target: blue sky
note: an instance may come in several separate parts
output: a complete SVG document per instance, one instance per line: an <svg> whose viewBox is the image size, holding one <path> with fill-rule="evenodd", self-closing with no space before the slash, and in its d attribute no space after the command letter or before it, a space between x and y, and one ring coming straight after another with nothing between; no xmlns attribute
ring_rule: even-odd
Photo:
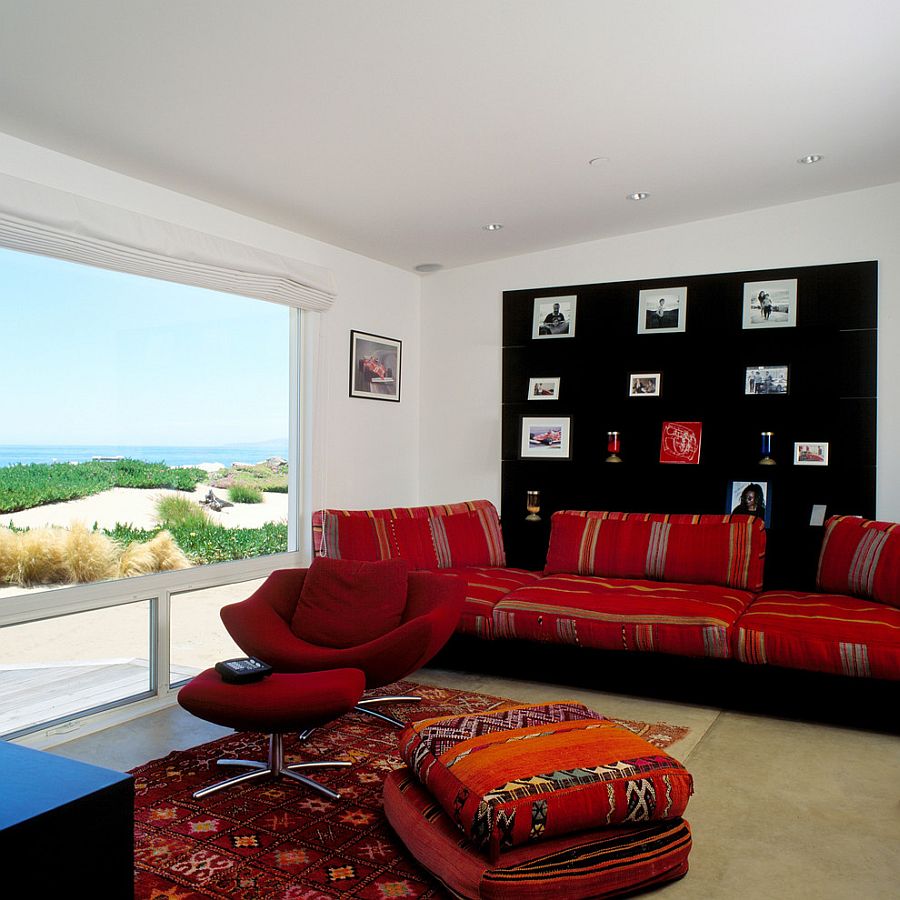
<svg viewBox="0 0 900 900"><path fill-rule="evenodd" d="M286 438L288 414L289 311L281 305L94 268L30 254L0 249L0 362L4 383L0 396L0 444L148 444L159 445L226 444Z"/></svg>

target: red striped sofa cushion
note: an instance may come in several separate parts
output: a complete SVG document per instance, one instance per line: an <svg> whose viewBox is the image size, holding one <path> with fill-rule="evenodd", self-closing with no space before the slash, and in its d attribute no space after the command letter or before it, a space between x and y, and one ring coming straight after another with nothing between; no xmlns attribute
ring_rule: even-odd
<svg viewBox="0 0 900 900"><path fill-rule="evenodd" d="M733 634L734 657L745 663L773 665L854 676L900 680L900 609L842 594L806 593L791 591L771 591L759 595L739 620Z"/></svg>
<svg viewBox="0 0 900 900"><path fill-rule="evenodd" d="M731 656L730 629L754 598L751 592L717 586L620 579L608 579L591 576L555 575L510 592L494 607L494 636L500 638L511 638L570 644L601 649L659 652L699 657L703 656L725 658Z"/></svg>
<svg viewBox="0 0 900 900"><path fill-rule="evenodd" d="M817 575L817 587L824 592L847 594L900 608L900 524L845 516L834 516L826 522Z"/></svg>
<svg viewBox="0 0 900 900"><path fill-rule="evenodd" d="M512 568L472 566L460 569L452 568L441 571L461 576L466 583L466 596L461 617L457 627L457 633L467 634L486 639L493 638L493 613L495 605L507 594L514 589L537 582L541 576L539 572Z"/></svg>
<svg viewBox="0 0 900 900"><path fill-rule="evenodd" d="M749 516L677 515L565 510L553 513L545 574L573 574L719 585L753 591L761 591L765 550L765 527L759 518Z"/></svg>
<svg viewBox="0 0 900 900"><path fill-rule="evenodd" d="M313 537L317 556L372 561L393 558L405 558L413 568L423 569L474 566L505 566L505 554L499 517L493 504L485 499L447 505L365 510L320 510L313 514Z"/></svg>
<svg viewBox="0 0 900 900"><path fill-rule="evenodd" d="M492 900L546 900L549 896L574 900L609 897L644 889L679 878L687 872L692 839L689 824L681 818L641 825L595 828L512 849L503 854L498 863L492 864L460 835L459 829L406 767L390 773L384 782L384 810L387 820L416 860L452 891L454 896Z"/></svg>
<svg viewBox="0 0 900 900"><path fill-rule="evenodd" d="M400 736L400 755L411 770L479 851L488 853L492 861L509 848L600 826L654 821L681 817L692 791L692 777L678 761L633 733L577 702L562 702L539 705L518 705L476 714L426 719L408 724Z"/></svg>

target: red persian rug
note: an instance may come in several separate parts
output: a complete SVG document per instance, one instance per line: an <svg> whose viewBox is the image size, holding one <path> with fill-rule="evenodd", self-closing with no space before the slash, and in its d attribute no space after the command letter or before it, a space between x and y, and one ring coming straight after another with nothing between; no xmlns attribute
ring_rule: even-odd
<svg viewBox="0 0 900 900"><path fill-rule="evenodd" d="M398 731L367 716L352 713L320 729L304 744L285 736L285 753L290 762L316 758L352 760L351 769L324 769L311 772L312 777L341 791L342 801L334 803L290 780L252 782L222 791L198 801L191 798L194 790L240 771L216 766L219 757L266 759L267 735L239 733L184 751L178 751L134 769L136 796L135 823L135 897L139 900L187 900L210 897L234 900L328 900L332 898L444 898L447 893L409 856L383 817L381 795L384 775L403 764L396 754ZM410 719L487 710L511 701L485 695L398 681L387 692L419 694L422 704L404 704L400 715ZM667 748L687 734L687 728L659 723L619 721L658 747Z"/></svg>

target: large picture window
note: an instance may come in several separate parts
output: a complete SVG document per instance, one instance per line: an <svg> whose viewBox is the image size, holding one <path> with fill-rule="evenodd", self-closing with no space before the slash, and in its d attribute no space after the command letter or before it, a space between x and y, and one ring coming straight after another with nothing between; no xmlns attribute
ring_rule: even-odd
<svg viewBox="0 0 900 900"><path fill-rule="evenodd" d="M29 667L53 666L56 683L62 674L58 659L41 657L41 630L57 636L55 622L80 621L71 614L96 609L93 617L108 618L109 661L127 655L144 661L145 671L166 673L148 686L161 692L209 664L214 648L197 650L196 661L170 644L170 601L179 591L241 582L277 567L286 552L298 550L299 471L289 461L297 456L299 405L297 378L301 310L284 305L0 248L0 339L3 343L5 388L0 395L0 645L15 640L26 622L33 636ZM117 604L130 602L139 578L141 594L157 596L150 633L158 637L146 653L114 649ZM72 628L70 658L77 661L86 651ZM16 721L17 733L41 726L40 716L34 722ZM0 666L0 690L14 671ZM51 709L37 698L30 705L34 710ZM89 703L78 703L79 714L91 711ZM148 579L162 578L158 590Z"/></svg>

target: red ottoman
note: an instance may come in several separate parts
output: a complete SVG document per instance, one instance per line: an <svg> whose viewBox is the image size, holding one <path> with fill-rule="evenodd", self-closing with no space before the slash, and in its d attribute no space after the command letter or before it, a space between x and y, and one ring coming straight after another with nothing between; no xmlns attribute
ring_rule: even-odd
<svg viewBox="0 0 900 900"><path fill-rule="evenodd" d="M249 771L197 791L193 796L200 798L229 786L268 776L287 776L336 800L341 795L314 780L299 774L299 770L328 767L348 767L352 763L343 761L319 761L284 765L283 733L311 729L328 722L351 710L359 700L365 687L365 675L361 670L348 668L308 673L275 673L259 681L243 684L227 684L213 668L201 673L179 691L177 700L181 706L199 718L240 731L256 731L270 734L268 761L221 759L217 764L250 767Z"/></svg>
<svg viewBox="0 0 900 900"><path fill-rule="evenodd" d="M408 725L400 737L400 754L409 768L387 780L383 799L388 820L416 858L460 896L523 898L561 891L566 898L605 897L635 890L684 875L691 846L690 826L681 818L693 789L692 777L677 760L620 725L575 701L535 705L517 705L481 713L421 720Z"/></svg>
<svg viewBox="0 0 900 900"><path fill-rule="evenodd" d="M456 825L405 767L390 774L384 784L384 809L387 820L416 860L458 897L518 900L544 900L552 896L574 900L580 898L607 897L633 892L682 877L687 871L692 840L688 823L680 818L639 826L616 826L592 829L508 850L494 865L462 836Z"/></svg>

